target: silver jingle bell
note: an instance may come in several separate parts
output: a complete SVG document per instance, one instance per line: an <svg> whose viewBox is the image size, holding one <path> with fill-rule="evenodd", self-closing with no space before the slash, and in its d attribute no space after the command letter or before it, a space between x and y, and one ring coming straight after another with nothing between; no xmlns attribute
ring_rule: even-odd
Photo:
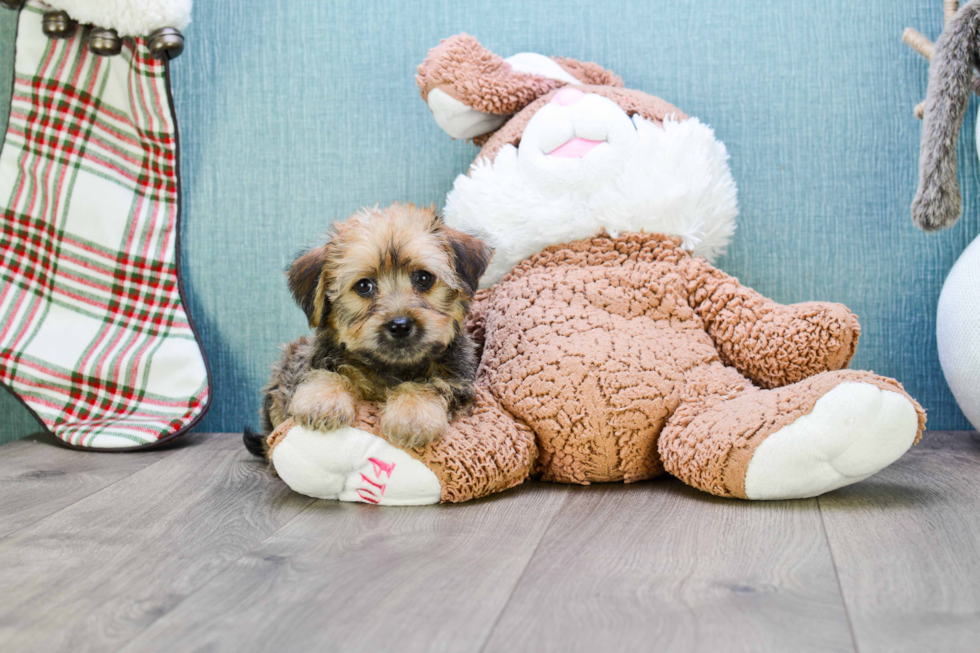
<svg viewBox="0 0 980 653"><path fill-rule="evenodd" d="M177 58L184 51L184 38L180 31L171 27L165 27L153 31L147 38L147 45L152 56L160 60Z"/></svg>
<svg viewBox="0 0 980 653"><path fill-rule="evenodd" d="M26 0L0 0L0 5L12 10L17 10L21 8L25 1Z"/></svg>
<svg viewBox="0 0 980 653"><path fill-rule="evenodd" d="M64 11L49 11L43 16L42 27L43 31L48 37L57 39L64 38L70 38L74 33L77 27L77 23Z"/></svg>
<svg viewBox="0 0 980 653"><path fill-rule="evenodd" d="M89 31L88 44L88 49L93 53L102 56L112 56L120 53L123 45L123 40L114 29L109 29L94 27Z"/></svg>

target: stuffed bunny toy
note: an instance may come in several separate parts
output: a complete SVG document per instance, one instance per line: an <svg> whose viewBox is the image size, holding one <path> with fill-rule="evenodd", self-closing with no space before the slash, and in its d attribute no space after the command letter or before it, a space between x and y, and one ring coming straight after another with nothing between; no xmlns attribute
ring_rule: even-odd
<svg viewBox="0 0 980 653"><path fill-rule="evenodd" d="M812 497L869 477L901 456L921 436L926 415L896 380L846 368L859 341L859 321L843 305L818 301L786 306L769 300L711 264L734 233L738 199L725 148L710 128L660 98L624 87L619 77L595 64L528 53L503 60L463 33L437 45L418 69L418 86L436 122L453 137L483 145L468 173L457 178L444 206L447 225L480 237L496 249L470 313L469 329L482 346L475 409L453 423L439 442L417 449L396 448L379 433L377 407L362 404L354 426L330 432L310 432L286 418L268 438L274 470L296 491L316 497L390 505L464 501L504 490L532 477L561 483L635 482L666 473L715 496L756 499Z"/></svg>

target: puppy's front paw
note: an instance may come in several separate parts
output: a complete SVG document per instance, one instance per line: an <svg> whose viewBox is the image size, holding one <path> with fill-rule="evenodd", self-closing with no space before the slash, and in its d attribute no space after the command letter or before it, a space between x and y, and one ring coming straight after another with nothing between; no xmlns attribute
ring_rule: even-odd
<svg viewBox="0 0 980 653"><path fill-rule="evenodd" d="M411 448L423 446L439 440L448 427L447 411L444 399L430 388L405 384L407 388L400 387L389 396L384 406L381 418L381 430L391 443L399 446Z"/></svg>
<svg viewBox="0 0 980 653"><path fill-rule="evenodd" d="M356 414L355 400L341 379L336 379L333 373L320 373L313 375L298 386L290 402L288 412L298 424L306 428L316 430L331 430L351 425L354 421Z"/></svg>
<svg viewBox="0 0 980 653"><path fill-rule="evenodd" d="M355 418L355 412L353 400L338 399L330 401L321 401L320 405L312 408L307 412L296 412L292 413L295 422L306 428L314 430L331 430L352 425Z"/></svg>

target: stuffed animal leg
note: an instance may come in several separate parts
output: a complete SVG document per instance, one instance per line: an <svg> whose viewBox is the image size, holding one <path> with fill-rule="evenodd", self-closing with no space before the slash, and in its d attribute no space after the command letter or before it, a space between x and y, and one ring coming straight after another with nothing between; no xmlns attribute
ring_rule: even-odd
<svg viewBox="0 0 980 653"><path fill-rule="evenodd" d="M715 365L691 375L680 406L672 416L659 439L659 451L667 471L692 486L719 496L759 500L813 497L865 479L897 460L920 436L926 419L923 410L896 381L867 372L846 370L825 372L783 387L765 390L750 384L733 369Z"/></svg>
<svg viewBox="0 0 980 653"><path fill-rule="evenodd" d="M918 440L925 426L925 413L897 381L865 371L845 370L855 351L861 331L856 317L842 305L822 301L785 305L774 302L697 257L683 266L687 274L699 280L690 299L725 364L711 362L687 374L680 404L666 424L658 446L666 470L689 484L716 495L752 499L789 499L815 496L863 480L894 462Z"/></svg>
<svg viewBox="0 0 980 653"><path fill-rule="evenodd" d="M438 442L423 448L403 449L389 443L380 432L377 406L365 403L359 406L357 418L353 426L328 432L306 430L288 418L268 437L272 466L285 483L297 492L318 498L386 505L420 505L444 502L461 502L485 496L520 484L527 478L537 457L537 448L530 430L502 412L486 390L478 387L476 403L469 414L456 420Z"/></svg>

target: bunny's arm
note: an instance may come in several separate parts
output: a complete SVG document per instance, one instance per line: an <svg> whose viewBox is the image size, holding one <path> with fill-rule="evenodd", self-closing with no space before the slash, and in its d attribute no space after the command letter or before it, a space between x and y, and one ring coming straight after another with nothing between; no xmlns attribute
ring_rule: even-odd
<svg viewBox="0 0 980 653"><path fill-rule="evenodd" d="M782 387L822 372L846 368L856 350L860 329L857 318L842 304L821 302L781 305L742 285L736 279L713 267L702 258L691 258L683 264L689 287L689 303L701 318L723 362L734 367L742 374L763 388Z"/></svg>

